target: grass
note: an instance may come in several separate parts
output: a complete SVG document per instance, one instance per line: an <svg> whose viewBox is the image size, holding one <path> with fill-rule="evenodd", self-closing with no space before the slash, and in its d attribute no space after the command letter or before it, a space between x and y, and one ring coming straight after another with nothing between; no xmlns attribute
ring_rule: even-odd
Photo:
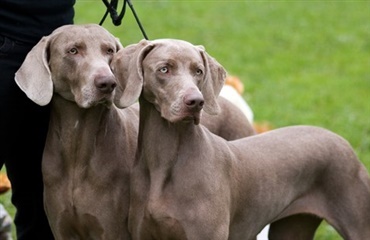
<svg viewBox="0 0 370 240"><path fill-rule="evenodd" d="M147 1L133 0L136 11L150 39L163 38L177 38L204 45L209 53L214 57L227 69L230 74L238 76L244 82L246 90L244 96L254 111L256 122L268 121L275 127L300 124L307 124L325 127L341 135L350 142L363 163L370 171L370 20L370 1L231 1L204 0L166 1L157 0ZM129 9L122 25L118 27L113 26L108 18L103 25L121 40L124 45L138 42L143 37ZM105 12L101 0L77 0L75 23L98 23ZM319 240L334 240L341 239L329 225L323 223L314 239ZM14 208L9 204L9 194L1 197L0 201L5 201L8 208L14 215Z"/></svg>

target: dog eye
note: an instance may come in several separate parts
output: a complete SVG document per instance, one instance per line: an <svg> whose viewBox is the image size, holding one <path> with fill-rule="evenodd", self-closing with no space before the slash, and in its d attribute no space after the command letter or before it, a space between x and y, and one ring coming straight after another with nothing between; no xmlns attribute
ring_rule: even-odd
<svg viewBox="0 0 370 240"><path fill-rule="evenodd" d="M163 67L158 70L162 73L168 73L169 71L167 67Z"/></svg>
<svg viewBox="0 0 370 240"><path fill-rule="evenodd" d="M196 70L196 75L198 75L198 76L203 74L203 70L199 69Z"/></svg>
<svg viewBox="0 0 370 240"><path fill-rule="evenodd" d="M78 53L78 52L77 48L72 48L67 52L74 55Z"/></svg>
<svg viewBox="0 0 370 240"><path fill-rule="evenodd" d="M114 49L110 48L107 50L108 55L109 54L113 54L115 52Z"/></svg>

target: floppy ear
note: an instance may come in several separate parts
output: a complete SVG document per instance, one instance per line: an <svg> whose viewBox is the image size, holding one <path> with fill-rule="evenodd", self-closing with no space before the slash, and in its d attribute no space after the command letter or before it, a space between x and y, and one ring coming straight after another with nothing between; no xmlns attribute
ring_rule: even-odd
<svg viewBox="0 0 370 240"><path fill-rule="evenodd" d="M53 85L51 77L50 69L48 64L48 60L47 51L49 47L50 41L50 36L42 38L32 49L27 55L23 63L16 73L15 76L15 80L17 84L26 95L33 101L37 104L43 106L48 104L51 100L53 93Z"/></svg>
<svg viewBox="0 0 370 240"><path fill-rule="evenodd" d="M114 104L119 108L124 108L129 106L133 104L139 97L141 93L143 83L142 62L145 57L150 50L154 47L150 42L146 40L142 40L137 44L130 45L122 49L115 54L114 58L111 65L113 71L118 83L114 100Z"/></svg>
<svg viewBox="0 0 370 240"><path fill-rule="evenodd" d="M116 51L118 51L122 49L123 49L123 47L119 39L119 38L114 37L114 38L116 45Z"/></svg>
<svg viewBox="0 0 370 240"><path fill-rule="evenodd" d="M200 89L203 95L205 100L204 107L203 106L204 111L211 115L215 115L219 113L220 110L217 102L217 98L225 82L226 76L226 72L224 68L213 58L207 54L202 46L198 47L200 50L201 55L202 55L205 66L205 79L203 85Z"/></svg>

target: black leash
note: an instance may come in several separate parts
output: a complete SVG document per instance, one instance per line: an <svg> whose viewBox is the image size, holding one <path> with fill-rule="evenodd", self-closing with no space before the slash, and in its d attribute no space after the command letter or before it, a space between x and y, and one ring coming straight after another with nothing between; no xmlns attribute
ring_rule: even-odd
<svg viewBox="0 0 370 240"><path fill-rule="evenodd" d="M131 2L131 0L124 0L121 11L118 15L117 9L119 0L111 0L110 4L107 0L102 0L105 5L107 9L101 21L100 21L99 25L103 24L108 14L110 14L110 16L114 25L117 26L121 25L121 24L126 12L126 4L128 4L131 10L140 29L145 39L148 40L148 38L142 25Z"/></svg>

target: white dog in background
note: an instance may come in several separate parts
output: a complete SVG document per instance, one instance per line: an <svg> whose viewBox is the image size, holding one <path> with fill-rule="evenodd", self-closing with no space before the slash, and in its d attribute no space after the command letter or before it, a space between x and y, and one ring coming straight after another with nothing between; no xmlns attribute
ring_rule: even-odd
<svg viewBox="0 0 370 240"><path fill-rule="evenodd" d="M252 110L248 104L244 99L242 96L244 89L243 83L240 80L240 79L234 76L227 76L225 84L220 93L220 95L236 105L246 116L250 123L253 124L253 121L254 115Z"/></svg>

